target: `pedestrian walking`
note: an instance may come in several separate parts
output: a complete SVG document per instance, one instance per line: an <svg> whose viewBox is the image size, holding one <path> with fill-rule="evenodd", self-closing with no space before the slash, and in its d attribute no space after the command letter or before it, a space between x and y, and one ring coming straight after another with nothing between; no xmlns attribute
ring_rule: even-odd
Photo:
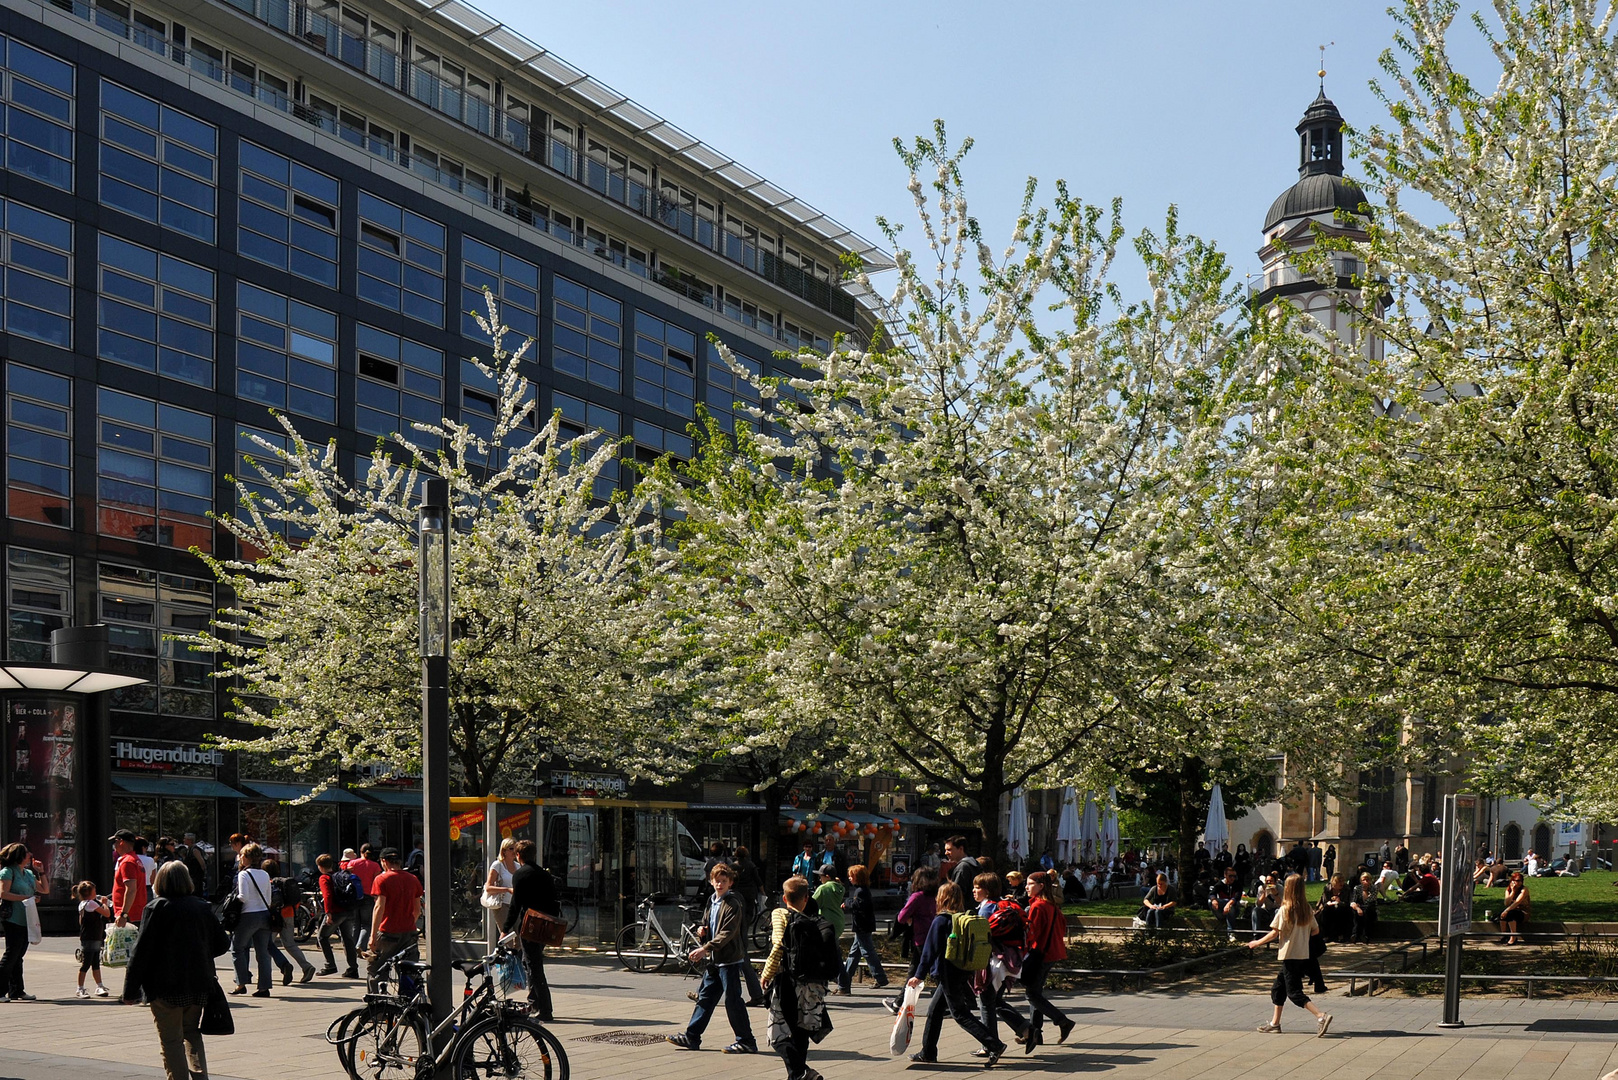
<svg viewBox="0 0 1618 1080"><path fill-rule="evenodd" d="M921 1049L910 1056L913 1063L936 1064L943 1020L947 1014L987 1051L985 1067L993 1066L1007 1049L1005 1044L994 1038L974 1013L970 984L972 976L950 962L945 955L953 915L967 910L964 894L952 880L940 886L935 896L936 913L923 946L923 953L915 973L908 981L907 986L920 988L927 976L937 977L938 985L926 1018Z"/></svg>
<svg viewBox="0 0 1618 1080"><path fill-rule="evenodd" d="M279 861L273 857L265 860L261 867L271 879L272 913L270 917L272 936L272 954L278 958L283 955L273 947L278 942L302 972L300 983L308 983L315 977L316 969L306 958L295 938L296 910L302 898L302 884L294 878L281 876ZM293 962L281 962L282 985L291 985L293 973Z"/></svg>
<svg viewBox="0 0 1618 1080"><path fill-rule="evenodd" d="M818 884L811 896L819 916L826 919L840 940L846 925L846 915L842 906L846 893L845 888L835 876L835 869L829 864L821 863L816 870ZM842 993L841 986L831 989L834 994Z"/></svg>
<svg viewBox="0 0 1618 1080"><path fill-rule="evenodd" d="M107 923L112 914L110 903L105 897L99 895L94 882L86 880L75 886L72 894L77 902L77 915L79 930L81 960L75 996L81 998L89 997L90 993L85 986L85 974L92 974L95 985L95 996L106 997L109 993L102 981L100 959Z"/></svg>
<svg viewBox="0 0 1618 1080"><path fill-rule="evenodd" d="M515 845L515 853L520 864L513 874L511 900L503 928L508 933L520 930L524 913L530 909L559 918L561 911L554 880L548 870L538 864L538 849L532 841L522 840ZM527 966L529 1007L530 1013L543 1022L550 1022L554 1019L552 998L545 971L543 943L524 940L522 947Z"/></svg>
<svg viewBox="0 0 1618 1080"><path fill-rule="evenodd" d="M895 920L913 944L906 980L916 974L924 944L936 911L935 893L938 883L937 869L923 865L912 874L911 891ZM884 998L884 1007L895 1016L902 1008L903 992L902 987L900 993L891 998Z"/></svg>
<svg viewBox="0 0 1618 1080"><path fill-rule="evenodd" d="M968 855L966 849L966 838L961 834L946 839L944 850L945 861L950 864L949 881L957 886L963 899L970 895L973 881L982 870L979 861Z"/></svg>
<svg viewBox="0 0 1618 1080"><path fill-rule="evenodd" d="M233 932L231 945L236 981L232 995L247 994L250 981L249 953L256 955L258 970L257 989L252 992L254 997L270 997L272 984L270 942L271 886L269 876L262 868L263 852L258 843L246 842L238 853L234 895L242 902L239 920Z"/></svg>
<svg viewBox="0 0 1618 1080"><path fill-rule="evenodd" d="M1280 943L1279 956L1282 967L1271 987L1272 1020L1256 1028L1260 1033L1280 1033L1283 1008L1287 1000L1313 1014L1317 1022L1317 1037L1327 1034L1332 1017L1315 1006L1304 993L1303 985L1310 952L1310 938L1321 931L1305 898L1303 875L1294 873L1288 876L1283 887L1283 898L1272 928L1267 934L1248 943L1248 948L1257 949L1276 939Z"/></svg>
<svg viewBox="0 0 1618 1080"><path fill-rule="evenodd" d="M865 960L875 988L879 990L889 986L889 981L873 942L876 922L874 902L869 886L869 869L861 863L848 868L847 877L850 887L842 905L852 929L853 941L848 953L839 985L840 992L845 995L851 993L853 975L857 971L861 958Z"/></svg>
<svg viewBox="0 0 1618 1080"><path fill-rule="evenodd" d="M367 978L371 993L382 992L382 967L387 961L396 957L415 959L423 892L422 884L416 876L402 869L399 850L389 847L381 852L381 871L373 881L372 923L370 928Z"/></svg>
<svg viewBox="0 0 1618 1080"><path fill-rule="evenodd" d="M820 937L818 929L806 912L810 898L809 882L796 874L782 884L782 906L773 911L771 917L771 947L765 962L762 977L769 1009L768 1041L781 1056L786 1066L788 1080L823 1080L822 1074L806 1065L809 1043L820 1043L832 1029L832 1022L825 1004L827 986L824 980L794 977L787 963L787 942L790 927L793 935L812 935L818 941Z"/></svg>
<svg viewBox="0 0 1618 1080"><path fill-rule="evenodd" d="M491 862L483 890L482 906L496 912L497 922L503 922L511 901L513 876L519 867L516 851L518 841L507 836L500 844L497 859Z"/></svg>
<svg viewBox="0 0 1618 1080"><path fill-rule="evenodd" d="M1334 876L1338 856L1335 845L1329 845L1325 852L1322 862L1325 877L1329 880Z"/></svg>
<svg viewBox="0 0 1618 1080"><path fill-rule="evenodd" d="M710 878L712 893L705 924L698 933L705 943L690 953L688 959L695 966L711 958L712 962L704 973L693 1013L685 1031L667 1037L670 1043L683 1050L699 1050L701 1038L722 996L735 1039L723 1052L730 1054L751 1054L758 1052L743 995L743 978L740 968L747 963L741 899L733 893L734 872L728 863L720 862L713 867ZM830 866L822 866L822 872L830 871Z"/></svg>
<svg viewBox="0 0 1618 1080"><path fill-rule="evenodd" d="M1003 1017L1014 1030L1018 1042L1022 1043L1028 1023L1018 1010L1003 1009L1005 983L1019 975L1024 944L1025 916L1010 897L1002 898L1004 888L999 875L993 872L983 872L974 879L972 896L977 915L990 922L991 961L988 967L971 975L970 982L976 997L980 1021L988 1032L991 1042L998 1041L998 1022ZM1011 928L1015 938L997 937L995 931L997 923L1004 925L1004 920L996 920L996 913L1005 903L1015 910L1016 925ZM995 977L995 962L1000 964L1001 980L997 983ZM973 1056L988 1057L987 1048L979 1048Z"/></svg>
<svg viewBox="0 0 1618 1080"><path fill-rule="evenodd" d="M359 883L361 894L361 902L358 918L358 939L356 945L358 951L365 952L369 945L376 901L375 880L382 872L382 867L374 857L376 851L370 843L362 844L358 857L348 860L344 868L355 875Z"/></svg>
<svg viewBox="0 0 1618 1080"><path fill-rule="evenodd" d="M129 960L121 1001L135 1005L144 996L152 1012L167 1080L205 1080L208 1075L200 1023L206 1001L216 982L215 958L228 950L231 943L208 902L193 893L193 881L183 860L171 860L159 870L155 883L156 897Z"/></svg>
<svg viewBox="0 0 1618 1080"><path fill-rule="evenodd" d="M1049 1017L1058 1029L1058 1044L1065 1043L1075 1026L1074 1022L1045 996L1044 989L1049 970L1056 962L1067 958L1065 918L1051 896L1056 882L1054 872L1042 871L1030 875L1027 883L1030 899L1025 930L1025 948L1018 980L1022 985L1031 1007L1031 1019L1019 1040L1029 1055L1043 1043L1043 1022ZM1005 1014L1014 1011L1002 1001L1000 1014L1015 1028L1021 1026Z"/></svg>
<svg viewBox="0 0 1618 1080"><path fill-rule="evenodd" d="M36 995L26 993L23 974L23 960L30 944L29 908L36 902L35 897L50 895L49 881L44 876L45 866L32 856L25 844L13 843L0 848L0 913L0 926L3 930L5 950L0 960L0 1001L33 1001ZM37 914L32 935L37 936Z"/></svg>
<svg viewBox="0 0 1618 1080"><path fill-rule="evenodd" d="M119 829L109 839L113 844L115 856L114 878L111 896L116 925L121 928L132 922L138 926L143 916L147 901L147 893L144 870L135 849L137 836L129 829Z"/></svg>
<svg viewBox="0 0 1618 1080"><path fill-rule="evenodd" d="M807 881L811 881L815 878L816 862L813 840L806 836L803 841L801 851L795 858L792 865L792 872L794 876L801 876Z"/></svg>
<svg viewBox="0 0 1618 1080"><path fill-rule="evenodd" d="M358 920L360 907L360 896L357 878L346 870L339 870L331 854L322 854L317 859L317 867L320 871L319 887L321 891L324 914L319 931L318 940L325 964L318 974L329 975L338 973L331 942L334 935L341 940L347 964L341 976L347 979L358 978L357 963Z"/></svg>

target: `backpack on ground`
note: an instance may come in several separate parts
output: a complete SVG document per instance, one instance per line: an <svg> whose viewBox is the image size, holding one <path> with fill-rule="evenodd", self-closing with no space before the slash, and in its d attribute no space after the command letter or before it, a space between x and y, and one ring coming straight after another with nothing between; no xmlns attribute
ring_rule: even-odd
<svg viewBox="0 0 1618 1080"><path fill-rule="evenodd" d="M1023 909L1013 898L1003 898L996 901L994 910L988 915L989 935L992 942L997 945L1013 946L1020 949L1025 944L1026 918Z"/></svg>
<svg viewBox="0 0 1618 1080"><path fill-rule="evenodd" d="M358 906L361 901L361 893L357 876L347 869L338 869L330 875L331 894L334 908L339 912L350 910Z"/></svg>
<svg viewBox="0 0 1618 1080"><path fill-rule="evenodd" d="M970 912L958 912L951 916L950 933L946 942L945 960L962 971L978 971L987 968L991 954L989 920Z"/></svg>
<svg viewBox="0 0 1618 1080"><path fill-rule="evenodd" d="M796 982L827 982L841 977L842 957L835 930L827 920L793 912L789 918L785 936L786 968Z"/></svg>

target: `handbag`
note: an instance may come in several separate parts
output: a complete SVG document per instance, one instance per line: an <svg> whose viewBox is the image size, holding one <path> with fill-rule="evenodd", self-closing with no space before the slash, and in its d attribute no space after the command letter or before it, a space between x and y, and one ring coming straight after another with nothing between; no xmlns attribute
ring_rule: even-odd
<svg viewBox="0 0 1618 1080"><path fill-rule="evenodd" d="M519 935L524 941L545 946L559 946L563 942L567 927L565 921L530 908L525 910L520 926Z"/></svg>
<svg viewBox="0 0 1618 1080"><path fill-rule="evenodd" d="M231 1035L235 1034L235 1027L229 1002L219 982L215 979L207 994L199 1024L200 1034L208 1036Z"/></svg>
<svg viewBox="0 0 1618 1080"><path fill-rule="evenodd" d="M509 903L509 894L494 894L484 891L480 897L480 903L483 908L490 910L497 910L506 907Z"/></svg>
<svg viewBox="0 0 1618 1080"><path fill-rule="evenodd" d="M234 932L240 924L243 911L243 902L238 894L232 893L223 903L218 914L219 920L223 929L227 932Z"/></svg>

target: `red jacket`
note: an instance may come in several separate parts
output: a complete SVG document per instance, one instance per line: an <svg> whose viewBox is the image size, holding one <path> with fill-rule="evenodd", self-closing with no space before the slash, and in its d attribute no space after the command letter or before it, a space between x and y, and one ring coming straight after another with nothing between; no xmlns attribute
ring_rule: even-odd
<svg viewBox="0 0 1618 1080"><path fill-rule="evenodd" d="M1067 959L1068 953L1065 942L1066 925L1064 916L1054 903L1044 897L1039 897L1030 904L1026 919L1026 946L1028 955L1037 955L1047 963Z"/></svg>

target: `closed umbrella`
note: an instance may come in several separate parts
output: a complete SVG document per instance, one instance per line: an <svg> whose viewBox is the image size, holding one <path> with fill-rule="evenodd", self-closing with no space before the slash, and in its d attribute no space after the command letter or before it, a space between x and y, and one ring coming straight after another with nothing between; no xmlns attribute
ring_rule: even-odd
<svg viewBox="0 0 1618 1080"><path fill-rule="evenodd" d="M1106 809L1102 822L1101 835L1102 857L1109 860L1120 855L1120 844L1116 786L1109 786Z"/></svg>
<svg viewBox="0 0 1618 1080"><path fill-rule="evenodd" d="M1077 792L1071 785L1064 789L1062 806L1059 818L1056 837L1056 849L1058 859L1065 864L1079 861L1082 849L1081 821L1077 801Z"/></svg>
<svg viewBox="0 0 1618 1080"><path fill-rule="evenodd" d="M1023 789L1019 786L1013 790L1008 807L1008 822L1004 833L1007 850L1014 865L1019 865L1028 854L1031 841L1031 832L1027 804Z"/></svg>
<svg viewBox="0 0 1618 1080"><path fill-rule="evenodd" d="M1228 845L1229 833L1221 787L1216 782L1212 789L1204 833L1204 845L1211 856L1216 856Z"/></svg>
<svg viewBox="0 0 1618 1080"><path fill-rule="evenodd" d="M1091 792L1086 791L1080 832L1082 859L1087 862L1098 859L1100 850L1100 830L1097 808Z"/></svg>

